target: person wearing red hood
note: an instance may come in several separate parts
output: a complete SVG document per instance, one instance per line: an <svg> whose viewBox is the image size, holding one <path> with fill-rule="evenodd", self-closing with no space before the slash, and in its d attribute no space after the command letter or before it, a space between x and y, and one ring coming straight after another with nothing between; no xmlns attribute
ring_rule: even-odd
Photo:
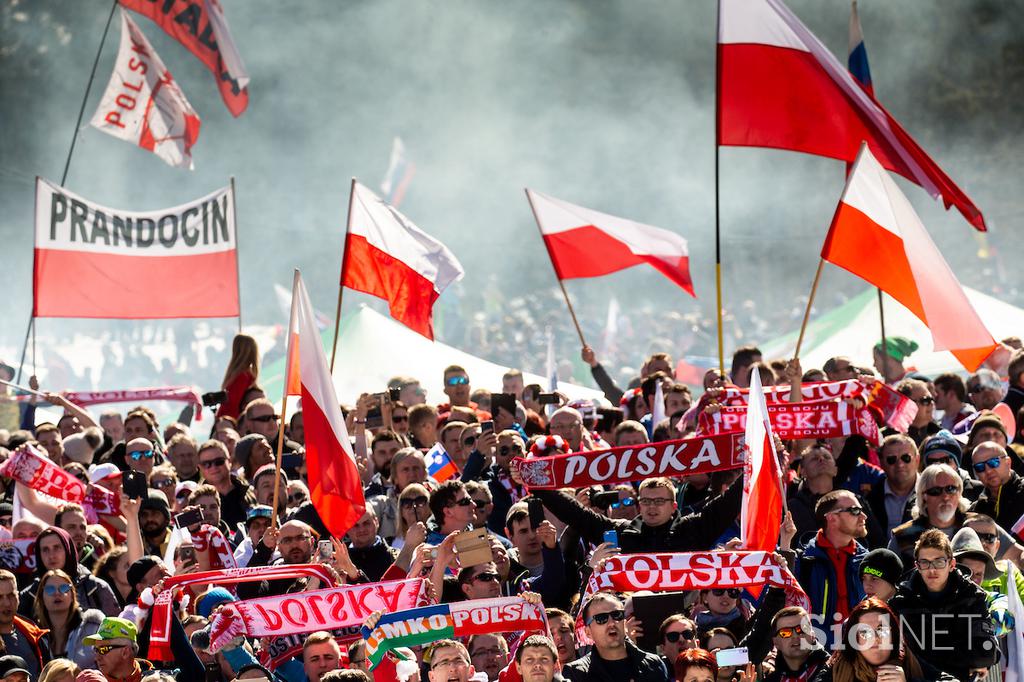
<svg viewBox="0 0 1024 682"><path fill-rule="evenodd" d="M77 550L68 532L56 526L51 526L39 534L35 543L35 576L32 583L20 592L19 614L30 619L41 576L51 569L60 569L73 578L78 597L78 602L83 610L93 608L98 609L108 616L117 616L121 610L111 587L103 580L94 576L79 563Z"/></svg>

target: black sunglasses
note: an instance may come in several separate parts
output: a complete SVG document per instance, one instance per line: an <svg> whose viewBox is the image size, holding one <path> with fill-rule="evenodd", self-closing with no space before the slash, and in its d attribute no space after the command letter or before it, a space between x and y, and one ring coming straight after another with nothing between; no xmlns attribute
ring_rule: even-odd
<svg viewBox="0 0 1024 682"><path fill-rule="evenodd" d="M246 419L256 422L270 422L278 420L278 415L274 414L269 415L255 416L251 416Z"/></svg>
<svg viewBox="0 0 1024 682"><path fill-rule="evenodd" d="M586 624L595 623L599 625L604 625L608 623L609 619L619 622L623 621L625 618L625 611L621 609L610 611L593 615L587 619Z"/></svg>
<svg viewBox="0 0 1024 682"><path fill-rule="evenodd" d="M742 592L738 589L732 588L729 589L713 588L711 592L713 596L719 597L727 595L731 598L739 598Z"/></svg>
<svg viewBox="0 0 1024 682"><path fill-rule="evenodd" d="M512 454L522 454L523 451L519 447L513 446L503 445L498 448L498 451L501 456L506 457Z"/></svg>
<svg viewBox="0 0 1024 682"><path fill-rule="evenodd" d="M483 572L474 576L472 580L476 582L498 582L500 579L500 575L495 572Z"/></svg>
<svg viewBox="0 0 1024 682"><path fill-rule="evenodd" d="M406 498L400 500L400 506L407 508L412 508L424 506L428 504L428 498L425 496L419 496Z"/></svg>
<svg viewBox="0 0 1024 682"><path fill-rule="evenodd" d="M466 507L474 505L474 502L471 498L468 497L455 501L448 505L449 507L456 506L461 506Z"/></svg>
<svg viewBox="0 0 1024 682"><path fill-rule="evenodd" d="M953 495L959 493L959 488L955 485L948 485L946 486L935 486L924 491L927 496L934 497L940 496L944 494Z"/></svg>
<svg viewBox="0 0 1024 682"><path fill-rule="evenodd" d="M886 456L886 463L890 465L894 465L898 460L906 464L911 463L913 458L909 453L904 453L898 456L896 455L890 455Z"/></svg>
<svg viewBox="0 0 1024 682"><path fill-rule="evenodd" d="M674 631L666 632L664 636L665 641L672 643L677 643L680 639L687 640L693 640L695 635L694 630L685 630L681 631Z"/></svg>

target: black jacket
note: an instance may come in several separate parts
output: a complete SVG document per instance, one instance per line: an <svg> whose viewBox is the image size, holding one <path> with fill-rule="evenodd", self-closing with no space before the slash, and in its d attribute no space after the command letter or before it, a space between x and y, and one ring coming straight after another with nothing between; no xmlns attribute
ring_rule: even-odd
<svg viewBox="0 0 1024 682"><path fill-rule="evenodd" d="M739 516L742 498L742 477L722 494L713 498L698 512L684 516L677 513L665 524L655 527L644 524L641 517L631 520L618 520L584 507L573 497L565 493L553 491L533 491L551 511L558 518L575 529L582 539L594 544L603 543L603 534L610 529L618 532L619 545L623 553L696 551L711 549L714 544Z"/></svg>
<svg viewBox="0 0 1024 682"><path fill-rule="evenodd" d="M39 545L42 539L51 535L59 538L65 550L65 565L61 568L74 580L77 596L77 601L83 610L98 609L108 616L117 616L120 612L120 607L112 589L106 581L93 575L79 563L73 542L67 532L60 528L52 526L39 534L35 546L36 572L34 580L20 592L19 614L27 618L34 618L33 607L41 576L47 571L42 561Z"/></svg>
<svg viewBox="0 0 1024 682"><path fill-rule="evenodd" d="M815 494L806 487L805 483L801 480L797 486L790 486L787 499L788 508L792 515L797 529L796 542L803 545L817 534L818 526L814 511L817 502L823 495ZM863 497L853 493L865 511L867 535L862 544L872 548L884 546L888 539L885 526L881 526L873 510Z"/></svg>
<svg viewBox="0 0 1024 682"><path fill-rule="evenodd" d="M570 682L666 682L670 679L664 664L659 656L643 651L631 642L626 640L627 657L632 663L638 675L632 680L615 679L604 661L596 655L596 649L584 656L567 664L562 671L563 677Z"/></svg>
<svg viewBox="0 0 1024 682"><path fill-rule="evenodd" d="M256 504L255 495L251 487L235 475L231 473L232 488L227 494L219 495L221 504L221 519L231 528L237 527L238 523L245 523L247 510ZM226 532L225 537L231 537Z"/></svg>
<svg viewBox="0 0 1024 682"><path fill-rule="evenodd" d="M985 489L971 507L971 511L985 514L993 518L999 526L1009 531L1024 514L1024 478L1011 470L1009 480L1000 489L996 496L991 495L988 489Z"/></svg>
<svg viewBox="0 0 1024 682"><path fill-rule="evenodd" d="M946 588L940 593L929 593L918 571L914 570L908 579L900 583L889 605L901 620L906 644L918 658L962 680L968 679L968 670L975 668L988 668L998 660L998 645L987 605L984 591L956 570L951 572Z"/></svg>
<svg viewBox="0 0 1024 682"><path fill-rule="evenodd" d="M355 566L366 575L371 582L379 581L384 572L393 564L399 553L398 551L391 547L378 536L371 546L364 548L356 548L348 543L348 550L350 558Z"/></svg>
<svg viewBox="0 0 1024 682"><path fill-rule="evenodd" d="M900 519L889 519L885 502L885 489L886 479L873 486L871 490L864 498L883 531L888 537L888 529L891 525L895 527L909 521L916 496L912 489Z"/></svg>

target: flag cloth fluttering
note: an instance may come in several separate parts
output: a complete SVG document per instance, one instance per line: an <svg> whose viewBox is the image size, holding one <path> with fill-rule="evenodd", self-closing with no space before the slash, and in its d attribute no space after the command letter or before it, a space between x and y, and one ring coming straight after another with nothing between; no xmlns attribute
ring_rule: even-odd
<svg viewBox="0 0 1024 682"><path fill-rule="evenodd" d="M783 495L780 465L777 457L765 398L757 367L751 369L750 389L744 439L745 449L743 497L741 516L741 539L745 550L773 552L777 544L783 515Z"/></svg>
<svg viewBox="0 0 1024 682"><path fill-rule="evenodd" d="M935 350L949 350L968 371L975 371L996 347L996 342L968 300L959 282L933 242L907 198L865 144L850 174L821 253L821 257L874 285L901 303L931 329Z"/></svg>
<svg viewBox="0 0 1024 682"><path fill-rule="evenodd" d="M779 0L720 0L718 48L718 145L777 148L833 158L849 162L855 159L862 141L867 141L881 165L923 187L933 198L941 197L947 208L953 204L978 231L987 229L980 210L877 101L870 96L807 27Z"/></svg>
<svg viewBox="0 0 1024 682"><path fill-rule="evenodd" d="M358 182L352 186L351 213L343 259L341 285L387 300L392 317L429 339L433 339L432 305L448 285L462 277L464 272L460 263L444 244L422 231L405 216Z"/></svg>
<svg viewBox="0 0 1024 682"><path fill-rule="evenodd" d="M641 264L649 264L690 294L695 297L689 270L687 241L674 232L588 209L527 189L526 191L554 268L560 280L601 276Z"/></svg>
<svg viewBox="0 0 1024 682"><path fill-rule="evenodd" d="M849 27L849 43L848 68L850 73L867 93L873 97L874 93L870 70L861 26L858 13L856 0L852 0Z"/></svg>
<svg viewBox="0 0 1024 682"><path fill-rule="evenodd" d="M286 391L288 396L301 396L305 434L305 452L310 498L325 525L335 537L341 538L365 513L365 500L360 476L350 444L345 422L337 398L311 303L300 275L296 270L294 279L288 350L286 356Z"/></svg>
<svg viewBox="0 0 1024 682"><path fill-rule="evenodd" d="M90 123L99 130L152 152L171 166L192 169L191 149L199 138L200 118L145 36L124 10L121 10L121 42L111 78Z"/></svg>

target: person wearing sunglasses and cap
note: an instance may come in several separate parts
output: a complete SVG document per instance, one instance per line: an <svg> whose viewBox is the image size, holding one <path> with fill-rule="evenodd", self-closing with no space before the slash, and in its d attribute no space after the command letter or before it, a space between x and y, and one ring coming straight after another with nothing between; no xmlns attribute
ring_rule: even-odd
<svg viewBox="0 0 1024 682"><path fill-rule="evenodd" d="M595 642L592 650L584 656L564 666L562 671L563 677L571 682L625 682L629 680L636 682L666 682L670 679L666 667L658 655L641 651L626 635L624 603L612 593L598 592L589 598L583 606L581 614L586 634Z"/></svg>
<svg viewBox="0 0 1024 682"><path fill-rule="evenodd" d="M136 625L126 618L106 617L96 633L83 639L83 644L94 648L97 667L110 682L125 680L139 680L145 674L154 669L153 663L138 657L139 647L137 640L138 633Z"/></svg>

